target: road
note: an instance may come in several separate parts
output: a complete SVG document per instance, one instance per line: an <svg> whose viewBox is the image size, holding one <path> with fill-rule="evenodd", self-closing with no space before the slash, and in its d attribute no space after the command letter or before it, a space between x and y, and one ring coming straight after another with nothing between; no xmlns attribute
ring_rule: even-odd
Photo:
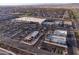
<svg viewBox="0 0 79 59"><path fill-rule="evenodd" d="M12 52L2 48L0 48L0 55L16 55L16 54Z"/></svg>
<svg viewBox="0 0 79 59"><path fill-rule="evenodd" d="M76 52L78 52L77 48L77 44L75 34L74 32L76 32L74 31L78 29L78 26L74 18L73 17L71 18L72 22L72 27L69 31L68 29L67 41L68 49L68 53L71 55L77 55L78 53ZM73 16L73 12L71 12L71 16Z"/></svg>
<svg viewBox="0 0 79 59"><path fill-rule="evenodd" d="M76 55L77 53L77 45L75 35L73 31L68 31L67 41L68 49L68 53L71 55Z"/></svg>

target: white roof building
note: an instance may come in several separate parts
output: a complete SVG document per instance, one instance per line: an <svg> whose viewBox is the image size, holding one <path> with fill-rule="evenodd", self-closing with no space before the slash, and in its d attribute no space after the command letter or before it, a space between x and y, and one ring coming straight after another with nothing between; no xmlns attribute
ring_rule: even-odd
<svg viewBox="0 0 79 59"><path fill-rule="evenodd" d="M16 18L11 21L14 21L19 22L24 21L28 21L37 22L41 24L44 20L45 20L47 19L40 18L28 17L23 17L19 18Z"/></svg>
<svg viewBox="0 0 79 59"><path fill-rule="evenodd" d="M62 21L55 21L55 24L59 25L57 24L62 24Z"/></svg>
<svg viewBox="0 0 79 59"><path fill-rule="evenodd" d="M66 25L70 25L71 27L72 23L71 21L64 21L65 26Z"/></svg>
<svg viewBox="0 0 79 59"><path fill-rule="evenodd" d="M52 25L56 25L55 24L57 25L62 24L62 21L47 21L42 24Z"/></svg>
<svg viewBox="0 0 79 59"><path fill-rule="evenodd" d="M48 37L44 40L51 41L57 43L64 45L66 44L66 37L59 36L53 35L48 35Z"/></svg>
<svg viewBox="0 0 79 59"><path fill-rule="evenodd" d="M55 30L54 33L51 34L51 33L47 35L44 42L47 43L55 45L62 47L63 47L67 48L66 41L67 31L63 30Z"/></svg>
<svg viewBox="0 0 79 59"><path fill-rule="evenodd" d="M65 36L66 37L67 35L67 31L65 30L55 30L54 33L54 35L63 36Z"/></svg>
<svg viewBox="0 0 79 59"><path fill-rule="evenodd" d="M24 38L24 40L31 40L32 36L33 38L38 35L39 31L35 31L31 33Z"/></svg>

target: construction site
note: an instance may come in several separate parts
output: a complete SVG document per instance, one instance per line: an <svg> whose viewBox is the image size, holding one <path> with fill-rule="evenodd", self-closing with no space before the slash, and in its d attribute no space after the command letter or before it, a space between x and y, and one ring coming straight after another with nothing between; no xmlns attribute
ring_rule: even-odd
<svg viewBox="0 0 79 59"><path fill-rule="evenodd" d="M48 12L47 13L48 9L43 10L42 8L36 8L38 9L34 8L36 9L29 9L27 10L27 14L30 13L29 15L31 16L25 16L25 15L17 17L15 17L11 19L4 20L0 20L0 49L1 47L0 52L1 50L0 54L6 55L4 54L11 55L72 55L77 54L77 46L75 34L74 30L76 29L76 23L73 21L74 19L73 15L70 14L74 13L70 10L68 9L59 9L52 11L52 9Z"/></svg>

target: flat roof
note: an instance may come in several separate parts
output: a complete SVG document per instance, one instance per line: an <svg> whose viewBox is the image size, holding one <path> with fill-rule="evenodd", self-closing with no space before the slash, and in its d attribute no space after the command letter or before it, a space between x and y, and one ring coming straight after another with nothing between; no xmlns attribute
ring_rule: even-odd
<svg viewBox="0 0 79 59"><path fill-rule="evenodd" d="M51 34L50 32L45 39L45 41L52 43L54 43L58 45L59 43L59 45L68 46L66 45L66 41L67 31L65 30L55 30L54 33Z"/></svg>
<svg viewBox="0 0 79 59"><path fill-rule="evenodd" d="M56 23L54 24L62 24L62 21L58 20L54 22Z"/></svg>
<svg viewBox="0 0 79 59"><path fill-rule="evenodd" d="M35 31L26 36L24 40L32 40L29 38L34 37L39 33L39 31Z"/></svg>
<svg viewBox="0 0 79 59"><path fill-rule="evenodd" d="M47 20L43 18L39 18L31 17L21 17L19 18L12 19L12 21L20 22L23 21L28 21L37 22L41 24L44 20Z"/></svg>
<svg viewBox="0 0 79 59"><path fill-rule="evenodd" d="M64 45L66 44L66 37L58 36L49 34L45 40L54 42L59 44Z"/></svg>
<svg viewBox="0 0 79 59"><path fill-rule="evenodd" d="M72 21L64 21L64 24L72 25Z"/></svg>
<svg viewBox="0 0 79 59"><path fill-rule="evenodd" d="M56 24L62 24L62 21L59 20L55 21L57 20L53 21L47 21L43 22L43 24L47 24L51 25Z"/></svg>
<svg viewBox="0 0 79 59"><path fill-rule="evenodd" d="M44 22L43 24L53 25L55 23L53 22Z"/></svg>
<svg viewBox="0 0 79 59"><path fill-rule="evenodd" d="M54 33L56 35L63 36L67 36L67 30L55 30Z"/></svg>

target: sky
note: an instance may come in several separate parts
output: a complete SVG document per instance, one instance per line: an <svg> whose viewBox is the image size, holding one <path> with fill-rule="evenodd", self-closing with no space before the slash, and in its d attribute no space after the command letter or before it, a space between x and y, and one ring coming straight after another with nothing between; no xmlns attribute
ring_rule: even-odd
<svg viewBox="0 0 79 59"><path fill-rule="evenodd" d="M0 5L29 5L36 4L41 3L39 4L46 3L79 3L79 1L77 0L0 0Z"/></svg>

